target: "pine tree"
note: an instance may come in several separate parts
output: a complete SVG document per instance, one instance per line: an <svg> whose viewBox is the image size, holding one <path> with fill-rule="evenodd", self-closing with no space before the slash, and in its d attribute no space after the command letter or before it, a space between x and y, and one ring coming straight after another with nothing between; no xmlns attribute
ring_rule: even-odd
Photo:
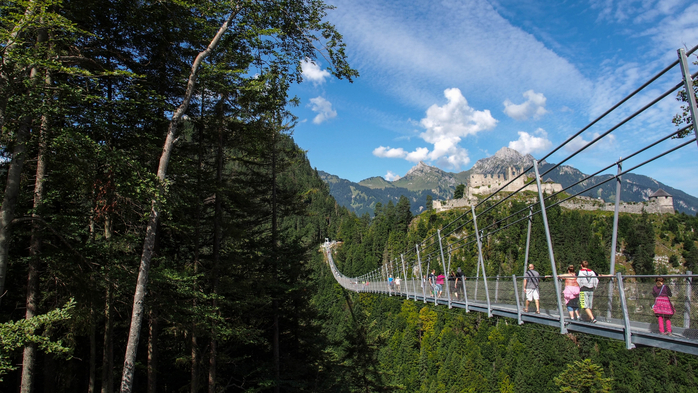
<svg viewBox="0 0 698 393"><path fill-rule="evenodd" d="M458 199L463 197L464 196L465 186L464 184L458 184L460 185L456 186L453 197L454 199Z"/></svg>

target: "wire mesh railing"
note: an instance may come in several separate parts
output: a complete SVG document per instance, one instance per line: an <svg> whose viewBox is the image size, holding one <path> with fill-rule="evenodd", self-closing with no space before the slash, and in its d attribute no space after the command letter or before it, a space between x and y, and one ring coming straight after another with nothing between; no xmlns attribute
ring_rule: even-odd
<svg viewBox="0 0 698 393"><path fill-rule="evenodd" d="M628 335L638 334L663 337L670 333L669 339L698 341L698 307L693 282L698 279L698 275L689 274L677 275L631 275L599 276L597 286L586 294L566 299L562 291L557 289L552 276L541 277L536 288L538 306L532 296L528 302L524 281L525 276L473 277L454 277L445 280L441 287L434 284L427 278L417 278L412 275L393 277L392 284L380 277L349 278L341 274L334 263L331 243L326 243L326 253L331 270L338 283L347 290L357 292L376 293L404 297L411 300L463 308L469 311L503 312L505 316L518 317L521 324L523 316L538 318L561 323L566 326L572 323L623 332L627 330ZM670 301L671 311L660 310L656 307L657 299L663 295ZM657 290L657 278L664 279L664 288ZM559 277L559 288L564 288L565 277ZM659 316L663 317L663 329L659 328ZM560 316L558 302L565 311ZM579 303L580 296L586 296L585 302Z"/></svg>

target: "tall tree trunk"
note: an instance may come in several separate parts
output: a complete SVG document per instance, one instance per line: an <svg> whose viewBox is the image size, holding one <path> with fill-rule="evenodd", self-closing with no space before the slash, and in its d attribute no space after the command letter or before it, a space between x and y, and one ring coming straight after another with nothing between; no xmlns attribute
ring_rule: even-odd
<svg viewBox="0 0 698 393"><path fill-rule="evenodd" d="M111 284L107 281L107 286L105 300L105 323L103 343L102 376L102 382L101 393L113 393L113 324L112 293Z"/></svg>
<svg viewBox="0 0 698 393"><path fill-rule="evenodd" d="M148 223L133 302L132 314L120 388L121 393L131 393L133 386L134 367L141 330L144 307L144 300L147 287L149 271L161 208L160 203L156 195L151 202L151 211ZM176 140L177 129L189 105L191 97L194 92L197 76L197 72L202 62L218 45L222 36L228 28L234 17L240 11L240 6L236 4L236 7L219 29L217 33L206 49L198 54L192 65L185 94L180 105L173 114L169 124L167 136L159 162L157 176L160 182L164 184L170 157Z"/></svg>
<svg viewBox="0 0 698 393"><path fill-rule="evenodd" d="M191 376L190 393L197 393L199 388L198 385L198 380L199 376L198 371L200 361L198 353L198 339L196 333L196 324L192 322L191 347L191 355L192 359L191 372Z"/></svg>
<svg viewBox="0 0 698 393"><path fill-rule="evenodd" d="M21 173L23 169L26 152L26 142L29 135L29 119L22 120L22 122L16 134L12 156L9 166L6 185L3 198L2 205L0 209L0 300L5 293L5 285L9 255L9 247L11 234L10 227L15 214L20 188Z"/></svg>
<svg viewBox="0 0 698 393"><path fill-rule="evenodd" d="M199 368L200 360L198 344L198 331L196 321L192 321L191 334L191 372L190 393L198 393L199 387ZM202 85L201 114L201 123L198 128L197 155L197 190L200 190L202 172L203 154L204 154L202 144L203 141L205 93ZM202 201L197 197L196 213L195 217L194 260L193 270L195 277L198 273L200 258L200 223L202 212ZM192 308L196 311L197 303L196 297L192 302Z"/></svg>
<svg viewBox="0 0 698 393"><path fill-rule="evenodd" d="M278 276L278 252L277 243L278 239L277 228L277 189L276 180L277 174L276 170L277 156L277 134L276 129L273 129L272 142L272 209L272 226L271 230L273 255L273 280L274 284L273 317L274 324L273 349L275 380L275 393L280 393L280 358L279 327L279 309L277 296Z"/></svg>
<svg viewBox="0 0 698 393"><path fill-rule="evenodd" d="M3 46L2 68L11 70L13 61L11 54L17 43L17 39L29 23L28 23L34 16L42 2L38 0L30 0L27 4L23 17L16 23ZM0 130L4 129L6 110L8 102L8 98L12 93L9 86L13 83L12 77L5 72L0 72ZM0 294L4 293L4 275L0 277ZM2 266L0 263L0 271L2 271Z"/></svg>
<svg viewBox="0 0 698 393"><path fill-rule="evenodd" d="M148 393L156 393L157 391L158 354L158 348L157 344L159 333L159 324L157 312L151 308L149 318L149 331L148 354L148 385L147 383Z"/></svg>
<svg viewBox="0 0 698 393"><path fill-rule="evenodd" d="M0 302L5 292L5 286L9 254L10 234L10 226L14 218L19 192L21 174L25 161L26 143L29 136L31 119L25 118L21 123L15 137L15 145L13 149L12 156L8 171L6 187L0 212ZM37 11L40 4L39 0L30 0L27 5L24 15L13 28L7 40L3 51L6 55L2 57L2 65L8 68L12 68L10 64L12 62L10 54L16 45L17 38ZM3 130L5 123L5 113L8 102L7 97L12 93L8 90L12 79L4 72L0 72L0 130ZM41 30L36 38L39 43L45 42L48 38L46 32ZM30 80L35 80L38 74L38 70L35 66L30 73Z"/></svg>
<svg viewBox="0 0 698 393"><path fill-rule="evenodd" d="M209 369L208 378L208 393L215 393L216 372L217 364L217 341L215 337L212 337L210 347Z"/></svg>
<svg viewBox="0 0 698 393"><path fill-rule="evenodd" d="M218 131L217 163L216 178L216 186L214 212L214 232L213 255L212 282L212 288L214 296L213 305L215 310L217 306L215 296L218 292L220 256L222 237L222 198L221 194L223 187L222 182L224 163L224 151L223 147L224 141L223 135L224 131L223 125L220 125ZM209 372L209 393L215 393L216 389L217 345L217 339L214 325L213 324L211 334L212 339L211 346ZM221 100L221 105L223 104L223 100Z"/></svg>
<svg viewBox="0 0 698 393"><path fill-rule="evenodd" d="M41 232L41 226L38 220L33 220L29 247L30 257L28 264L28 274L25 318L29 319L38 314L39 279L42 237ZM48 117L45 113L41 119L39 138L37 162L34 191L32 218L40 218L40 211L42 207L44 194L44 185L46 174L46 165L48 122ZM20 393L31 393L34 382L34 371L36 360L36 343L30 343L25 346L23 355L22 379ZM39 41L46 41L46 34L40 34ZM48 73L45 80L47 87L51 82Z"/></svg>
<svg viewBox="0 0 698 393"><path fill-rule="evenodd" d="M94 304L91 307L91 320L89 336L90 342L89 376L88 389L88 393L95 393L96 385L96 359L97 355L96 334L96 313L94 309Z"/></svg>

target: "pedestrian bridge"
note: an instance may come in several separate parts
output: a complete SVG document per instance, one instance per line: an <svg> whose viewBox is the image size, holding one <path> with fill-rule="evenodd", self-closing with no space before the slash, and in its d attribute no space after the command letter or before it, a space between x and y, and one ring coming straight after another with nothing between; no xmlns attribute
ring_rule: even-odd
<svg viewBox="0 0 698 393"><path fill-rule="evenodd" d="M327 242L323 246L329 266L337 282L345 289L360 293L374 293L453 308L461 308L468 312L486 313L489 317L497 316L515 319L519 324L530 323L559 327L561 333L578 332L624 341L628 350L637 346L650 346L698 355L698 322L691 323L698 316L693 301L692 280L698 279L698 275L664 275L666 285L670 287L675 313L671 319L673 335L659 334L657 319L652 310L654 299L652 291L656 276L634 276L617 274L613 277L599 277L600 282L594 293L593 310L597 323L586 320L572 321L566 311L561 316L557 301L564 303L561 293L557 291L552 277L540 281L540 314L535 314L535 305L531 303L528 312L524 312L523 276L498 277L485 279L476 277L468 277L454 288L454 281L449 281L440 297L435 297L425 279L412 277L409 268L407 276L394 276L401 278L399 287L394 283L391 289L385 277L346 277L338 269L334 261L333 243Z"/></svg>
<svg viewBox="0 0 698 393"><path fill-rule="evenodd" d="M657 320L652 309L654 299L652 292L656 275L624 275L615 271L618 240L618 222L623 176L645 166L674 167L674 163L660 162L668 155L682 148L696 149L698 108L694 91L694 85L698 72L691 74L688 59L697 50L697 46L687 51L677 50L678 59L549 152L498 189L475 202L467 201L461 215L403 253L394 253L375 270L358 277L347 277L339 271L333 259L335 243L327 241L324 246L329 265L336 280L347 290L405 297L410 300L450 307L463 308L467 312L478 312L515 319L519 324L533 323L559 327L560 333L581 332L624 341L628 350L637 346L651 346L698 355L698 305L693 305L693 274L664 274L665 283L671 290L675 312L671 318L672 335L659 334ZM615 182L615 205L610 250L604 253L610 257L610 271L602 277L594 293L593 309L597 322L570 320L561 294L562 285L558 275L554 249L561 244L554 244L548 224L547 211L575 197L599 195L600 187L612 187ZM486 272L499 271L497 261L485 261L482 243L488 241L503 242L498 236L514 226L528 224L523 275L528 262L533 217L542 220L547 246L550 277L540 282L541 314L523 311L523 276L487 276ZM458 250L473 257L477 254L477 275L458 283L449 281L439 298L432 293L425 276L435 265L440 272L451 272L451 256ZM541 190L546 175L576 157L582 157L587 167L597 165L597 171L576 181L570 179L561 191L545 196ZM529 205L501 219L495 209L517 195ZM602 163L608 156L592 148L605 138L622 158ZM671 122L675 115L677 92L682 102L683 120L678 128ZM645 140L638 150L626 152L626 146L613 141ZM539 163L551 158L559 162L540 174ZM389 277L400 278L400 285L388 286ZM526 189L537 189L537 198L532 198ZM521 183L526 183L515 191L511 188ZM666 121L653 122L657 117ZM478 220L485 225L478 228Z"/></svg>

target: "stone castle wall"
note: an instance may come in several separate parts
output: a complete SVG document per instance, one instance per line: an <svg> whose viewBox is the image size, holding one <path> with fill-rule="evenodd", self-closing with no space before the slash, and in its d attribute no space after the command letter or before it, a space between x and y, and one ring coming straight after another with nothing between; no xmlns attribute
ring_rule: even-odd
<svg viewBox="0 0 698 393"><path fill-rule="evenodd" d="M498 190L519 174L521 170L511 167L509 167L506 174L471 174L469 178L467 192L469 197L471 197L475 194L488 195ZM513 192L524 186L525 182L525 178L521 177L516 179L510 184L509 184L501 191Z"/></svg>
<svg viewBox="0 0 698 393"><path fill-rule="evenodd" d="M644 209L647 213L662 214L674 214L673 204L668 206L665 201L661 201L654 199L646 202L630 203L619 203L619 213L641 214ZM563 207L572 210L596 211L597 210L613 212L615 208L615 203L606 203L602 201L586 197L577 197L559 204ZM458 199L452 199L443 201L433 200L433 208L437 213L457 208L468 208L478 202L477 198L473 199L463 198Z"/></svg>
<svg viewBox="0 0 698 393"><path fill-rule="evenodd" d="M673 204L668 206L665 201L660 201L656 199L653 199L649 201L633 203L626 203L624 202L619 204L619 212L623 213L640 214L644 211L648 213L664 214L667 213L674 214ZM597 210L614 212L615 208L615 203L607 203L597 200L587 201L589 200L581 200L577 197L559 204L568 209L593 211Z"/></svg>
<svg viewBox="0 0 698 393"><path fill-rule="evenodd" d="M478 202L478 196L488 195L498 191L515 192L524 186L526 180L522 177L515 180L502 189L505 184L520 173L520 169L509 167L506 174L485 175L481 174L471 174L463 198L441 201L433 200L433 209L437 212L447 211L456 208L464 208L472 206ZM649 213L674 213L673 200L672 196L651 197L649 201L636 203L619 203L619 212L635 214L641 214L643 210ZM607 203L601 200L583 196L579 196L559 204L567 209L592 211L597 210L614 212L615 208L615 203ZM563 187L558 183L541 183L543 193L552 194L562 191ZM538 192L538 188L535 183L525 187L522 191Z"/></svg>
<svg viewBox="0 0 698 393"><path fill-rule="evenodd" d="M468 208L473 205L477 203L477 200L472 200L465 198L461 198L457 199L453 199L442 201L437 200L433 200L433 208L437 213L440 212L446 211L457 208Z"/></svg>

